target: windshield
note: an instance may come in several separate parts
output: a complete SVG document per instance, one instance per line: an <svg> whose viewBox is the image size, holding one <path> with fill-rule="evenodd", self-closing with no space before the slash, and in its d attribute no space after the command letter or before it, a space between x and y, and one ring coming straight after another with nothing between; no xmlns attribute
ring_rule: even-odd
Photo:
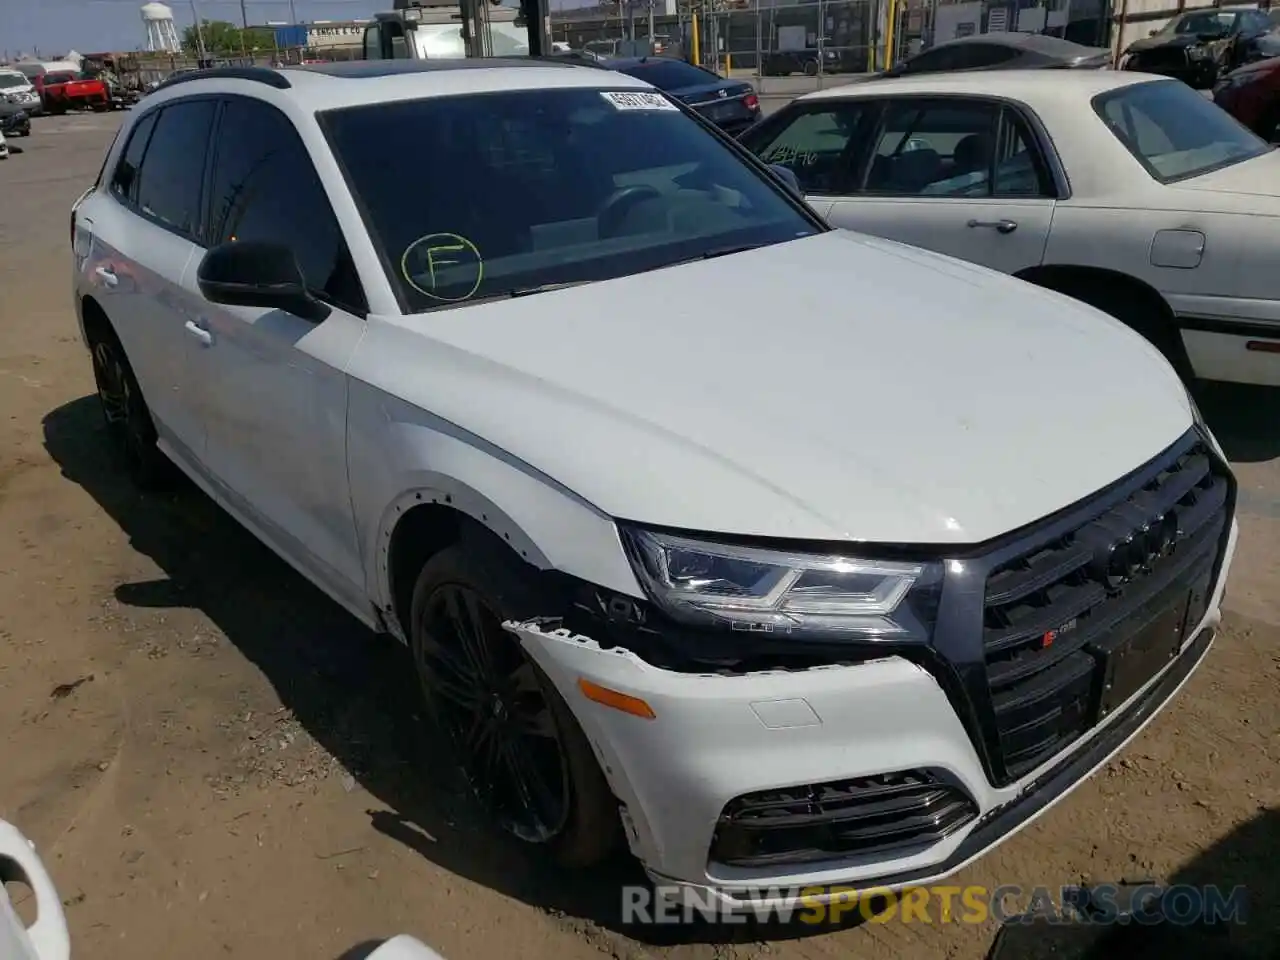
<svg viewBox="0 0 1280 960"><path fill-rule="evenodd" d="M1199 93L1180 81L1168 80L1136 84L1099 95L1093 101L1094 109L1106 125L1155 179L1165 182L1185 179L1258 156L1270 150L1269 145Z"/></svg>
<svg viewBox="0 0 1280 960"><path fill-rule="evenodd" d="M0 73L0 89L29 86L29 81L24 75L17 73Z"/></svg>
<svg viewBox="0 0 1280 960"><path fill-rule="evenodd" d="M420 59L459 59L467 57L461 25L439 24L435 25L421 25L413 32ZM489 30L492 46L491 55L496 56L529 56L528 37L526 30L509 22L489 23Z"/></svg>
<svg viewBox="0 0 1280 960"><path fill-rule="evenodd" d="M49 73L45 74L44 79L46 85L72 82L80 79L80 75L69 72L58 72L56 73Z"/></svg>
<svg viewBox="0 0 1280 960"><path fill-rule="evenodd" d="M648 58L644 60L626 63L620 66L605 64L622 73L641 79L662 90L675 90L718 83L721 78L701 68L676 60Z"/></svg>
<svg viewBox="0 0 1280 960"><path fill-rule="evenodd" d="M650 91L611 92L592 89L546 89L443 97L334 110L319 115L406 312L417 312L554 284L596 281L638 273L747 246L774 244L824 231L778 184L660 94Z"/></svg>
<svg viewBox="0 0 1280 960"><path fill-rule="evenodd" d="M1236 14L1232 12L1202 11L1189 14L1171 21L1158 33L1162 35L1189 34L1225 34L1230 32L1235 21Z"/></svg>

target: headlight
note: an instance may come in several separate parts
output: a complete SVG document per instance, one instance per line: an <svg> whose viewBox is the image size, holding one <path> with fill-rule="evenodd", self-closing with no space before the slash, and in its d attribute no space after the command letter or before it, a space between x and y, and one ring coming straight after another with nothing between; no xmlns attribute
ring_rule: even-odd
<svg viewBox="0 0 1280 960"><path fill-rule="evenodd" d="M848 639L889 640L926 639L936 611L940 565L870 560L714 543L628 527L622 529L623 541L635 571L652 600L669 615L684 622L760 633L840 635Z"/></svg>
<svg viewBox="0 0 1280 960"><path fill-rule="evenodd" d="M1211 55L1211 51L1205 47L1189 47L1187 50L1187 55L1190 60L1201 60L1208 59Z"/></svg>

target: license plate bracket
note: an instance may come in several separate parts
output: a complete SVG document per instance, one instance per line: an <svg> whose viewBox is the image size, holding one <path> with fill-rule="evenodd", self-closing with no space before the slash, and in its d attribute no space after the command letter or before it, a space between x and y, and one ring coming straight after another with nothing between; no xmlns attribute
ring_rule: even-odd
<svg viewBox="0 0 1280 960"><path fill-rule="evenodd" d="M1098 651L1104 654L1104 664L1099 718L1105 718L1126 701L1177 656L1184 640L1186 615L1192 591L1184 590L1178 594L1177 601L1159 614L1138 632L1120 640L1107 651Z"/></svg>

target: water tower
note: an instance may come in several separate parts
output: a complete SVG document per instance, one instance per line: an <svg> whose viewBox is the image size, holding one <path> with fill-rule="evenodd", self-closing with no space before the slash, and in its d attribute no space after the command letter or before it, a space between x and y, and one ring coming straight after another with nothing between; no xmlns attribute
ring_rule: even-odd
<svg viewBox="0 0 1280 960"><path fill-rule="evenodd" d="M161 2L148 2L141 7L141 14L146 32L146 50L152 52L180 53L180 46L172 9Z"/></svg>

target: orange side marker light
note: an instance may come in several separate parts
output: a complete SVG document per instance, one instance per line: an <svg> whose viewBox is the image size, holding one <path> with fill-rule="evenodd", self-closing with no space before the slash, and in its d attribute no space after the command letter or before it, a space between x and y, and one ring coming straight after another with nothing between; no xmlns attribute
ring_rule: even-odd
<svg viewBox="0 0 1280 960"><path fill-rule="evenodd" d="M603 687L584 678L579 678L578 686L583 695L588 699L608 707L648 720L656 719L656 715L652 708L643 700Z"/></svg>

